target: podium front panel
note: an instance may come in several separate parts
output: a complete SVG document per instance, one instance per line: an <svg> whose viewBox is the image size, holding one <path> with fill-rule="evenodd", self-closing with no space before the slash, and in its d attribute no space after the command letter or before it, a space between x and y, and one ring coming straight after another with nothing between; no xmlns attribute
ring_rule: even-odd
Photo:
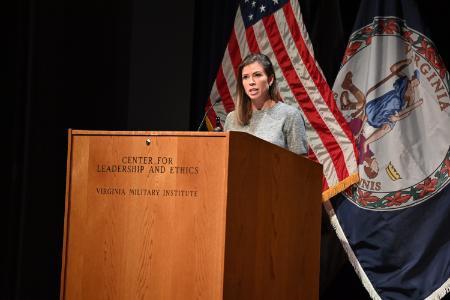
<svg viewBox="0 0 450 300"><path fill-rule="evenodd" d="M66 220L61 299L218 299L222 297L225 218L226 202L227 139L225 134L142 133L73 131L71 135L68 162L68 187L66 199Z"/></svg>

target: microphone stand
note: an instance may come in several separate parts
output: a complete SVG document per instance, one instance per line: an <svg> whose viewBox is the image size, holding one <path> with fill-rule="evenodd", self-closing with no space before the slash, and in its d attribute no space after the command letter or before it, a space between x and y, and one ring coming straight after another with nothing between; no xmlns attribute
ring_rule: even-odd
<svg viewBox="0 0 450 300"><path fill-rule="evenodd" d="M208 113L214 106L220 102L221 102L221 98L218 98L208 109L205 113L199 126L197 129L197 131L201 131L200 130L203 125L205 120ZM217 127L213 130L216 131Z"/></svg>

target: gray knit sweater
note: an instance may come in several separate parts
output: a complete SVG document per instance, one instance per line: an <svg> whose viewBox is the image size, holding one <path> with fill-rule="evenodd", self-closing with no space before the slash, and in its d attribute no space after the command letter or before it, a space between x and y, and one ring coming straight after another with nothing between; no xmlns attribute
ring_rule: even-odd
<svg viewBox="0 0 450 300"><path fill-rule="evenodd" d="M235 131L246 132L253 135L298 154L305 154L307 150L307 146L305 124L300 110L278 101L273 107L265 109L252 111L252 116L248 125L244 126L239 125L237 119L237 115L235 111L230 112L225 120L224 131Z"/></svg>

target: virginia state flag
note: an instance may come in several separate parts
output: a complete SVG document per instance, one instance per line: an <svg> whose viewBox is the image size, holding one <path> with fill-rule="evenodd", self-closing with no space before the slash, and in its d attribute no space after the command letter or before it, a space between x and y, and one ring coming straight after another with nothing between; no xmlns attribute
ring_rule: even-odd
<svg viewBox="0 0 450 300"><path fill-rule="evenodd" d="M363 0L333 89L337 104L351 129L357 145L360 182L340 196L325 204L333 225L356 271L373 299L441 299L450 289L450 131L450 120L449 75L419 16L416 5L413 0L395 1Z"/></svg>

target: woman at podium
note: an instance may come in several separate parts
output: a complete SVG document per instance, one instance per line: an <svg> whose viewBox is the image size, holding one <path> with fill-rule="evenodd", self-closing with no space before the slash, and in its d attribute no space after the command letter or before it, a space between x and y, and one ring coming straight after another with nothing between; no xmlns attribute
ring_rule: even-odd
<svg viewBox="0 0 450 300"><path fill-rule="evenodd" d="M237 98L237 103L235 111L230 112L226 119L224 127L225 131L239 131L248 133L298 154L305 154L307 150L305 123L300 110L282 102L277 87L275 74L273 66L269 58L262 54L250 54L244 58L238 69L237 84L236 90Z"/></svg>

